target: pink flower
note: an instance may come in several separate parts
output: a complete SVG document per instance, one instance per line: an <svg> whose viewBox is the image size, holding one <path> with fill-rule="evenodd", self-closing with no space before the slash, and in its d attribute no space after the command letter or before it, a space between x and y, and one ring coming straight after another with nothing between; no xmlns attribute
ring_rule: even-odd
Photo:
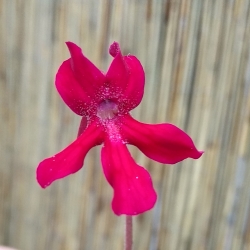
<svg viewBox="0 0 250 250"><path fill-rule="evenodd" d="M135 56L131 55L123 56L120 51L119 44L115 42L110 46L109 52L114 58L106 74L102 72L85 57L79 47L71 42L66 42L72 58L63 62L56 75L55 85L64 102L77 114L82 116L78 137L73 143L57 154L42 161L37 168L37 179L40 185L44 188L56 180L67 176L76 172L82 168L85 156L92 147L103 144L101 152L101 160L105 177L114 190L112 208L115 214L137 215L151 209L155 204L157 197L149 173L135 162L125 144L131 144L139 148L145 155L154 160L166 164L174 164L188 158L198 159L204 153L197 150L191 138L184 132L172 124L160 124L152 125L139 122L132 118L129 112L141 103L144 91L145 74L141 64Z"/></svg>

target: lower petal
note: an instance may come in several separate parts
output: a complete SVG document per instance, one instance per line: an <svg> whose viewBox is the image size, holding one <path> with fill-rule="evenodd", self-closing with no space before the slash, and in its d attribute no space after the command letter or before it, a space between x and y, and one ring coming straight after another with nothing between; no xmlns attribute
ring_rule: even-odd
<svg viewBox="0 0 250 250"><path fill-rule="evenodd" d="M177 127L171 124L158 124L152 125L139 122L132 118L132 117L128 115L124 117L122 130L124 139L130 144L134 145L140 149L145 155L154 160L166 164L174 164L183 160L187 158L191 158L196 159L200 158L203 152L197 150L191 138L183 131Z"/></svg>
<svg viewBox="0 0 250 250"><path fill-rule="evenodd" d="M126 146L120 142L111 141L107 139L102 150L101 157L103 168L104 173L108 181L114 190L114 194L112 204L112 208L115 214L118 215L124 214L129 215L136 215L144 212L152 208L156 202L157 196L153 186L151 178L148 172L142 167L136 164L129 152Z"/></svg>
<svg viewBox="0 0 250 250"><path fill-rule="evenodd" d="M87 153L92 147L96 145L101 144L102 140L102 132L100 128L101 127L97 127L96 122L92 122L84 132L71 144L66 148L57 154L53 156L42 161L39 165L37 169L37 180L41 187L45 188L51 184L54 181L58 179L63 178L67 176L76 172L81 169L83 165L84 159Z"/></svg>

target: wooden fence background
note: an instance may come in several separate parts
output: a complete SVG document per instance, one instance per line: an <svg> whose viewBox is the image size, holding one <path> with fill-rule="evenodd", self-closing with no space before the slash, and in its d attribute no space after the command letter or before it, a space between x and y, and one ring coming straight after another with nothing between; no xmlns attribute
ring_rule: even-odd
<svg viewBox="0 0 250 250"><path fill-rule="evenodd" d="M174 166L166 166L149 160L141 153L132 149L138 163L150 170L159 198L154 210L134 218L134 250L246 250L250 248L250 0L63 0L0 0L0 244L12 246L20 250L118 250L123 249L124 216L116 217L110 209L112 190L105 180L101 168L99 146L91 151L86 158L85 167L78 173L55 183L45 190L41 189L35 180L35 172L39 161L58 152L75 139L80 119L61 100L54 86L54 76L61 62L70 56L64 43L69 40L79 44L85 53L99 68L106 70L111 60L108 51L109 44L115 40L119 42L124 54L131 53L140 59L146 71L146 87L143 102L133 113L135 119L152 123L169 122L177 125L189 133L200 150L205 150L203 157L197 161L189 160Z"/></svg>

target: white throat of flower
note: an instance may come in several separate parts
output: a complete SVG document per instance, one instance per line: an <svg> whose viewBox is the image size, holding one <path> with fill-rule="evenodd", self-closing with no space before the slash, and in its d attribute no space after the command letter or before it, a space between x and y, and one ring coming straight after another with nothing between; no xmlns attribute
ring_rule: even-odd
<svg viewBox="0 0 250 250"><path fill-rule="evenodd" d="M97 111L97 115L103 123L104 122L108 120L113 119L118 113L118 108L117 103L116 105L113 101L107 100L103 100L99 105Z"/></svg>
<svg viewBox="0 0 250 250"><path fill-rule="evenodd" d="M114 142L117 141L122 141L120 133L119 124L116 119L114 119L118 114L118 107L116 103L110 100L103 100L99 105L97 111L97 115L105 129L105 130L108 135L110 140Z"/></svg>

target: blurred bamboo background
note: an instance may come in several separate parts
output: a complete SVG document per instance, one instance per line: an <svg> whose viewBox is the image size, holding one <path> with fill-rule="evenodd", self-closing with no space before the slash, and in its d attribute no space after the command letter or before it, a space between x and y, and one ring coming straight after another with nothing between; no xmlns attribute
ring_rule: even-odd
<svg viewBox="0 0 250 250"><path fill-rule="evenodd" d="M54 76L61 63L69 57L64 41L72 41L81 46L86 56L105 72L112 58L108 54L108 47L114 40L119 42L124 54L132 53L139 58L146 72L146 83L144 99L139 107L133 111L133 116L140 121L151 123L169 122L178 126L190 134L199 149L206 152L197 162L190 159L171 167L148 160L142 153L130 147L138 163L147 168L152 175L154 185L158 193L158 202L153 210L134 218L134 250L246 250L250 248L250 0L65 0L0 0L0 189L0 244L14 247L21 250L118 250L123 249L124 216L116 217L111 210L112 190L103 176L100 161L100 147L93 149L86 158L84 168L76 174L56 182L44 190L36 183L35 174L37 165L43 158L51 156L65 147L76 138L80 119L62 101L54 86Z"/></svg>

